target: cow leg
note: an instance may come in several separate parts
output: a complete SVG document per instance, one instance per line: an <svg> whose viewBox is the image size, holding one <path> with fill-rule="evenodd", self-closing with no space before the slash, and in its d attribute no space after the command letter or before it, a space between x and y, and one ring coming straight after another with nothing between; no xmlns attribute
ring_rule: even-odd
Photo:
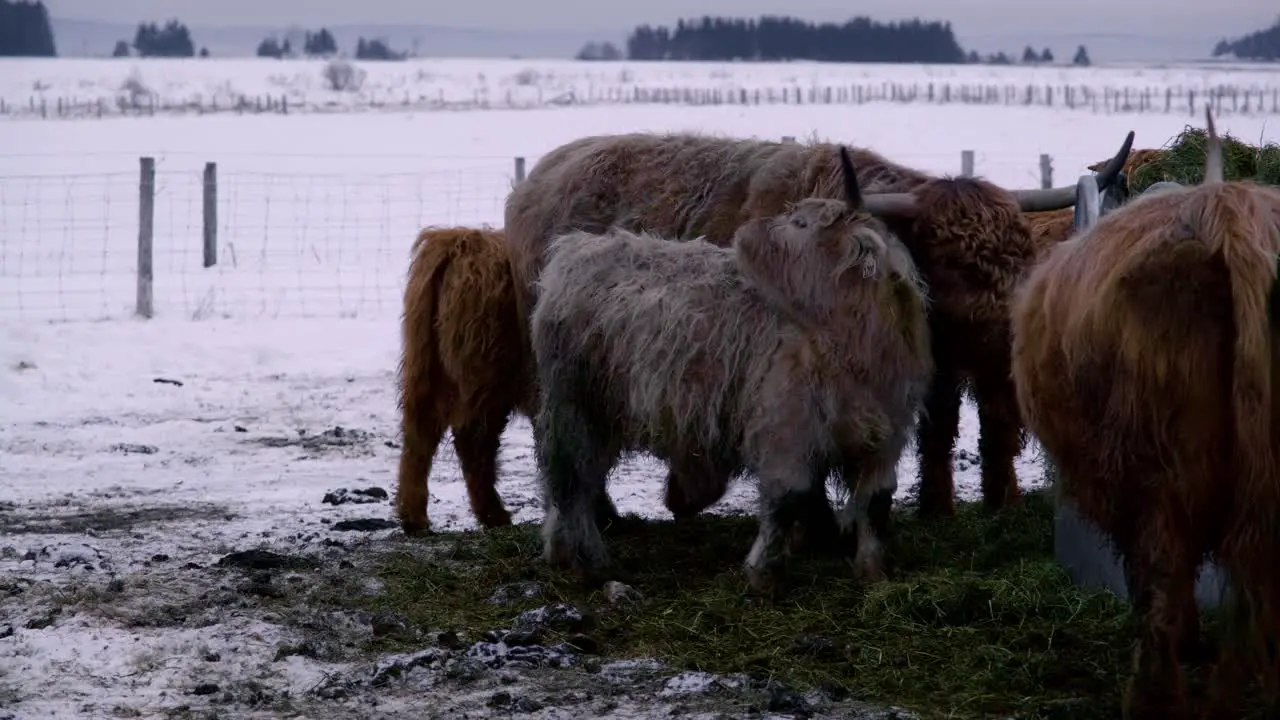
<svg viewBox="0 0 1280 720"><path fill-rule="evenodd" d="M539 469L546 500L546 514L543 527L545 561L554 565L567 565L587 580L594 580L608 564L608 556L597 520L597 513L603 504L600 496L606 493L607 476L618 453L596 433L579 408L569 402L560 401L555 404L546 403L540 411L537 422L541 429L538 445Z"/></svg>
<svg viewBox="0 0 1280 720"><path fill-rule="evenodd" d="M755 592L768 596L777 596L784 586L786 561L789 551L789 544L796 526L804 522L805 511L813 502L811 470L803 460L776 459L764 463L757 473L760 505L758 534L745 561L744 567L749 583Z"/></svg>
<svg viewBox="0 0 1280 720"><path fill-rule="evenodd" d="M482 527L490 528L511 525L511 518L496 490L498 454L502 435L508 421L508 417L492 415L453 428L454 445L465 480L470 504L473 514Z"/></svg>
<svg viewBox="0 0 1280 720"><path fill-rule="evenodd" d="M855 570L859 578L873 582L884 579L883 561L884 551L883 542L886 538L892 498L897 488L897 456L871 458L855 467L845 467L844 482L849 483L851 495L843 511L842 524L846 527L856 527L857 550L854 561Z"/></svg>
<svg viewBox="0 0 1280 720"><path fill-rule="evenodd" d="M800 520L793 528L789 541L789 552L793 555L799 554L822 555L839 554L845 549L841 542L843 530L827 494L825 475L815 475L809 490L803 494L799 504Z"/></svg>
<svg viewBox="0 0 1280 720"><path fill-rule="evenodd" d="M937 367L925 399L924 410L918 423L917 435L920 469L919 501L918 514L921 518L951 517L955 513L952 465L952 455L959 427L959 413L961 402L958 373L952 364L940 355Z"/></svg>
<svg viewBox="0 0 1280 720"><path fill-rule="evenodd" d="M1179 657L1184 641L1183 635L1191 625L1190 617L1197 612L1194 596L1198 554L1190 547L1186 533L1181 531L1187 524L1175 520L1175 511L1167 506L1148 509L1135 525L1132 542L1123 547L1126 577L1135 608L1144 620L1134 655L1134 672L1125 694L1125 717L1134 719L1181 718L1187 715Z"/></svg>
<svg viewBox="0 0 1280 720"><path fill-rule="evenodd" d="M402 444L399 462L396 500L397 514L404 532L409 535L421 534L429 530L427 507L428 499L428 479L435 453L443 437L446 427L443 419L434 413L434 407L428 402L408 403L402 414Z"/></svg>
<svg viewBox="0 0 1280 720"><path fill-rule="evenodd" d="M974 391L980 427L979 450L981 464L983 503L988 510L997 511L1020 500L1020 492L1014 462L1022 447L1021 435L1022 423L1014 385L1007 367L1003 366L995 368L987 368L974 376Z"/></svg>

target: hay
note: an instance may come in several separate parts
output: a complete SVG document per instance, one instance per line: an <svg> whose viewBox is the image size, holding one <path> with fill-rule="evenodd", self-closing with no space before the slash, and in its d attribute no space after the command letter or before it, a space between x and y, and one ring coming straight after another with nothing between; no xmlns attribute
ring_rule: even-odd
<svg viewBox="0 0 1280 720"><path fill-rule="evenodd" d="M1129 187L1132 192L1141 193L1156 182L1171 181L1187 185L1199 184L1203 179L1207 133L1204 129L1188 126L1157 153L1153 154L1149 161L1133 169L1129 176ZM1222 136L1223 148L1224 174L1227 180L1254 180L1261 183L1280 186L1280 146L1270 143L1257 147L1225 134Z"/></svg>

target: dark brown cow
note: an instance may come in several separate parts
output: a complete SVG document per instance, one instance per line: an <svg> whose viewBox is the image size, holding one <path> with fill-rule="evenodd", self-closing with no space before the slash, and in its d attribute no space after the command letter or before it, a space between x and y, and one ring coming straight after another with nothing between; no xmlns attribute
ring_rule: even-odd
<svg viewBox="0 0 1280 720"><path fill-rule="evenodd" d="M1056 246L1029 276L1013 308L1013 368L1022 414L1060 471L1059 491L1108 534L1124 557L1128 586L1145 623L1125 707L1134 718L1182 717L1187 712L1179 667L1180 652L1200 632L1194 593L1197 567L1206 556L1214 555L1226 570L1249 623L1244 653L1229 653L1216 678L1218 700L1213 717L1241 717L1228 706L1237 689L1231 670L1247 663L1280 692L1280 411L1277 255L1280 251L1280 190L1244 182L1223 183L1220 145L1210 119L1210 148L1204 185L1144 194L1068 243Z"/></svg>

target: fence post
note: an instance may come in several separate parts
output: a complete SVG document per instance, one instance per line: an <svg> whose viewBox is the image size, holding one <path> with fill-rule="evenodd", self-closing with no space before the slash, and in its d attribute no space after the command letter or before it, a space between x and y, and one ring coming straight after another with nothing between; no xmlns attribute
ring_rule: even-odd
<svg viewBox="0 0 1280 720"><path fill-rule="evenodd" d="M974 173L974 151L970 150L963 150L961 156L961 176L966 177L973 177Z"/></svg>
<svg viewBox="0 0 1280 720"><path fill-rule="evenodd" d="M207 162L204 169L203 178L203 267L208 268L217 264L217 194L216 163Z"/></svg>
<svg viewBox="0 0 1280 720"><path fill-rule="evenodd" d="M516 157L514 160L514 166L515 180L517 184L522 183L526 177L526 161L524 157Z"/></svg>
<svg viewBox="0 0 1280 720"><path fill-rule="evenodd" d="M1051 157L1047 154L1040 154L1041 185L1042 189L1051 189L1053 185L1052 175L1053 171Z"/></svg>
<svg viewBox="0 0 1280 720"><path fill-rule="evenodd" d="M140 162L140 182L139 225L137 271L136 315L150 319L153 315L153 245L155 182L155 160L151 157L141 157Z"/></svg>

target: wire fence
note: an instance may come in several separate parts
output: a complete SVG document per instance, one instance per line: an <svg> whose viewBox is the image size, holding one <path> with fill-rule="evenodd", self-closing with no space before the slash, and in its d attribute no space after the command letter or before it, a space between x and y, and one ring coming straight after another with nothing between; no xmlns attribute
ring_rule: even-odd
<svg viewBox="0 0 1280 720"><path fill-rule="evenodd" d="M525 87L491 91L489 87L459 88L368 89L358 93L280 94L168 97L152 92L122 92L109 96L88 97L33 95L23 100L0 98L0 116L15 118L70 119L184 114L279 114L324 112L484 110L623 105L755 106L770 105L860 105L877 103L1030 107L1109 114L1153 113L1195 116L1211 106L1215 116L1280 114L1280 87L1217 85L1201 88L1177 86L1089 86L1076 84L880 83L817 86L733 87L593 85L563 89Z"/></svg>
<svg viewBox="0 0 1280 720"><path fill-rule="evenodd" d="M182 158L119 158L110 170L90 173L0 174L0 319L67 321L156 316L190 318L347 317L399 314L411 243L421 228L430 225L501 225L506 194L537 158L409 158L416 171L371 171L378 158L346 156L293 158L275 163L299 168L285 173L228 169L212 162L182 162ZM931 172L979 174L1008 187L1052 185L1055 159L965 152L907 157L899 160ZM1060 178L1074 178L1093 157L1063 158ZM386 167L403 167L405 158L386 158Z"/></svg>

